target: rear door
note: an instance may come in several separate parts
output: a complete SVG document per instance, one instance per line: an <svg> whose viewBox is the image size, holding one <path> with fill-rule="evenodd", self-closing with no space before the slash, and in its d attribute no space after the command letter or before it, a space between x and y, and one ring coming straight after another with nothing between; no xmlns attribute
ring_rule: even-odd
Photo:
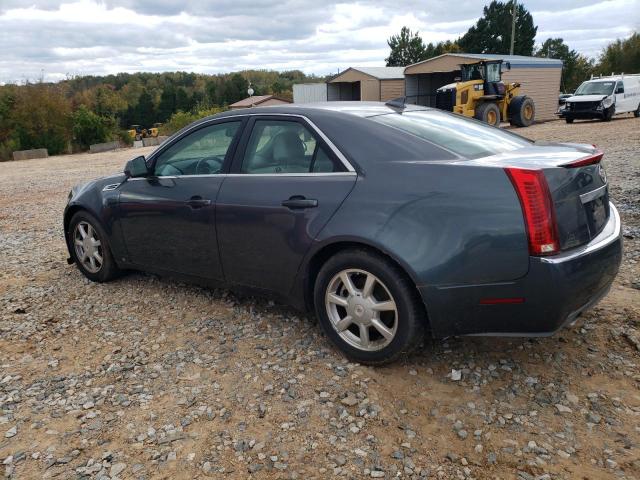
<svg viewBox="0 0 640 480"><path fill-rule="evenodd" d="M356 182L356 174L335 149L313 126L301 117L256 115L250 120L236 153L231 173L226 178L219 193L217 203L216 225L222 265L226 281L232 284L244 285L286 294L290 291L297 271L313 240L350 192Z"/></svg>
<svg viewBox="0 0 640 480"><path fill-rule="evenodd" d="M215 227L215 201L241 132L242 120L228 119L216 123L204 125L169 145L151 159L153 172L147 177L129 179L120 187L119 206L119 218L128 254L128 261L144 269L167 271L221 281L222 275L217 246Z"/></svg>

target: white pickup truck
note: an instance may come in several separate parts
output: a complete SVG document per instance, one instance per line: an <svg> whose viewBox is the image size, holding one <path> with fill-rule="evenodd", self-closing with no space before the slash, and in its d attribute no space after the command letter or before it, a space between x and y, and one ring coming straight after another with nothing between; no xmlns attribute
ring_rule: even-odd
<svg viewBox="0 0 640 480"><path fill-rule="evenodd" d="M583 82L571 97L567 98L565 104L558 112L561 118L565 118L567 123L571 123L576 119L588 119L599 118L608 122L614 115L633 112L635 117L640 117L640 74L633 75L617 75L606 77L599 77Z"/></svg>

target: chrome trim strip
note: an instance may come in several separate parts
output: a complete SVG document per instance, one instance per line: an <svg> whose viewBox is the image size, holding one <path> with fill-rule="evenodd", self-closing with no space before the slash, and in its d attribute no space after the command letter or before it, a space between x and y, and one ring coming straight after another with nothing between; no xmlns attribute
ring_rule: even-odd
<svg viewBox="0 0 640 480"><path fill-rule="evenodd" d="M126 181L135 181L146 180L149 178L168 179L191 178L222 177L313 177L336 176L349 176L347 177L357 176L356 171L350 171L348 172L326 172L304 173L261 173L257 174L243 173L215 174L189 175L179 175L150 177L140 177L130 178Z"/></svg>
<svg viewBox="0 0 640 480"><path fill-rule="evenodd" d="M606 192L607 186L606 184L594 190L580 195L581 202L584 204L588 203L597 198L604 195Z"/></svg>
<svg viewBox="0 0 640 480"><path fill-rule="evenodd" d="M118 183L116 184L109 184L104 186L102 190L103 192L108 191L112 191L117 189L123 183Z"/></svg>
<svg viewBox="0 0 640 480"><path fill-rule="evenodd" d="M321 131L317 125L304 115L300 114L282 113L242 113L224 116L211 120L212 121L243 117L260 116L273 116L294 117L304 119L327 144L332 151L334 153L349 172L355 172L354 168L342 153L325 134ZM187 130L180 136L181 138L189 134L192 130L203 127L208 122L204 121L202 123L198 123ZM159 146L163 145L169 140L167 139ZM342 172L332 172L335 173L344 173Z"/></svg>
<svg viewBox="0 0 640 480"><path fill-rule="evenodd" d="M590 254L619 240L621 235L621 223L619 213L614 205L610 202L610 217L608 222L604 229L593 239L587 244L572 251L549 257L540 257L541 263L556 264L560 264L564 262L575 260L583 256Z"/></svg>

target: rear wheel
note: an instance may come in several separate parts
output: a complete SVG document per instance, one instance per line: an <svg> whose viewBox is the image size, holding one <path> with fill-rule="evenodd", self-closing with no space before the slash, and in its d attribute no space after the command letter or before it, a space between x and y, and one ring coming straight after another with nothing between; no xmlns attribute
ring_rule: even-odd
<svg viewBox="0 0 640 480"><path fill-rule="evenodd" d="M511 124L520 127L528 127L534 122L535 116L535 106L533 100L526 96L516 96L511 101L508 108L509 114L509 119Z"/></svg>
<svg viewBox="0 0 640 480"><path fill-rule="evenodd" d="M477 106L474 117L477 119L494 126L499 126L500 122L500 111L496 103L488 102L487 103L483 103Z"/></svg>
<svg viewBox="0 0 640 480"><path fill-rule="evenodd" d="M69 225L69 239L71 246L72 257L78 269L89 279L95 282L106 282L119 275L120 271L114 261L108 243L106 234L96 219L86 211L80 211L73 216Z"/></svg>
<svg viewBox="0 0 640 480"><path fill-rule="evenodd" d="M574 119L572 118L565 118L566 123L569 124L573 123L574 121Z"/></svg>
<svg viewBox="0 0 640 480"><path fill-rule="evenodd" d="M320 270L314 286L314 299L316 314L325 333L337 347L351 359L366 364L384 364L394 360L404 353L412 351L423 338L425 315L424 309L413 284L399 268L381 255L369 251L353 249L341 252L330 258Z"/></svg>
<svg viewBox="0 0 640 480"><path fill-rule="evenodd" d="M640 103L637 108L633 113L634 117L638 118L639 116L640 118Z"/></svg>

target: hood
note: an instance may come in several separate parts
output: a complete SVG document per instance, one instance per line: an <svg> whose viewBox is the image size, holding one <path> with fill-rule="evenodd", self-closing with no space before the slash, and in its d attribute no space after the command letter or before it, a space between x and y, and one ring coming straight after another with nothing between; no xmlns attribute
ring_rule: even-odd
<svg viewBox="0 0 640 480"><path fill-rule="evenodd" d="M125 173L119 173L91 180L87 182L78 184L74 186L71 190L71 194L70 199L78 196L84 192L91 189L95 187L96 190L101 190L107 185L116 184L120 184L124 182L126 178Z"/></svg>
<svg viewBox="0 0 640 480"><path fill-rule="evenodd" d="M451 89L456 87L457 83L454 82L440 87L436 90L438 91L442 91Z"/></svg>
<svg viewBox="0 0 640 480"><path fill-rule="evenodd" d="M566 99L567 102L591 102L600 101L607 97L609 95L575 95Z"/></svg>

